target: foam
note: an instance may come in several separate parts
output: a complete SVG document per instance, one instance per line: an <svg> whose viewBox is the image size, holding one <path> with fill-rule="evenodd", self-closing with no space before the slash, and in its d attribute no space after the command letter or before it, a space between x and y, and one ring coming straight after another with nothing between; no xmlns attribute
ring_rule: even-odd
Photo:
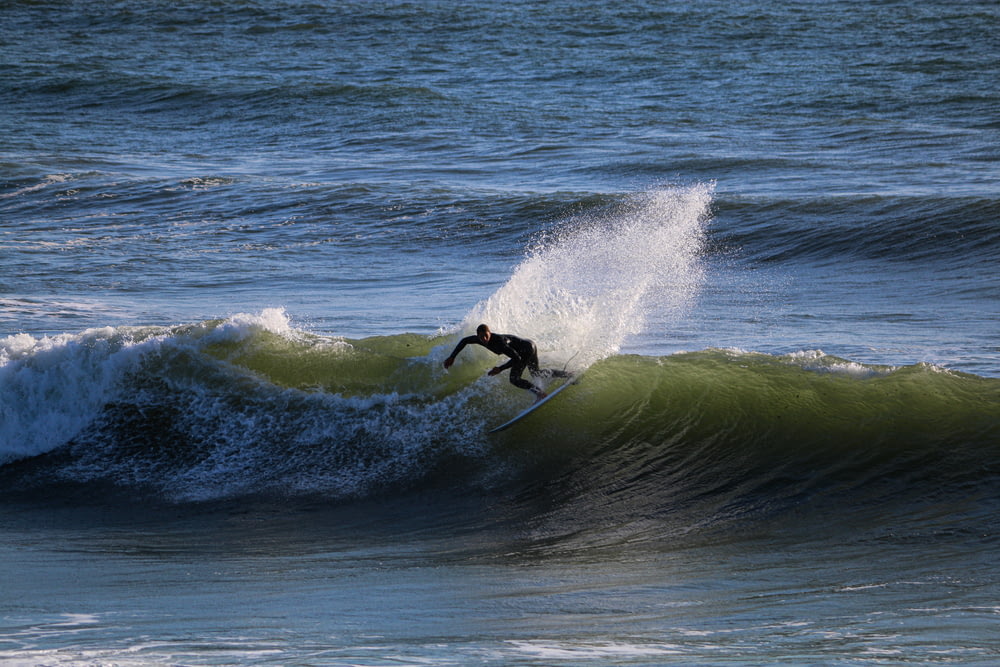
<svg viewBox="0 0 1000 667"><path fill-rule="evenodd" d="M455 420L470 398L479 397L482 387L469 387L444 398L430 398L420 389L406 393L391 385L370 394L352 396L280 386L213 349L221 343L255 348L262 332L295 340L310 354L341 354L339 341L308 335L293 328L284 309L267 309L257 313L238 313L226 319L169 327L109 327L53 337L13 336L0 341L0 410L0 464L67 446L67 460L58 463L58 476L75 481L112 480L119 485L147 489L177 501L198 501L255 492L322 492L334 497L362 496L379 487L421 478L442 449L477 457L485 446L467 420Z"/></svg>
<svg viewBox="0 0 1000 667"><path fill-rule="evenodd" d="M766 353L752 351L737 347L717 348L722 353L734 358L761 359L785 364L796 367L812 372L846 376L858 379L865 379L890 375L900 369L893 366L875 366L838 358L827 354L821 350L802 350L778 356L774 356Z"/></svg>
<svg viewBox="0 0 1000 667"><path fill-rule="evenodd" d="M105 405L116 399L125 386L125 379L136 371L149 354L168 348L175 350L222 342L241 342L263 331L292 338L296 335L283 308L271 308L256 314L238 313L220 323L203 323L201 327L213 327L202 337L184 334L186 327L160 328L100 327L78 333L36 337L22 333L0 339L0 465L17 459L39 455L67 443L98 416Z"/></svg>
<svg viewBox="0 0 1000 667"><path fill-rule="evenodd" d="M658 643L629 643L620 641L588 642L553 642L538 640L508 640L507 644L519 653L545 660L561 661L568 660L588 660L597 661L646 658L661 656L677 656L683 653L682 647L676 644Z"/></svg>
<svg viewBox="0 0 1000 667"><path fill-rule="evenodd" d="M828 355L821 350L804 350L790 354L785 357L789 362L806 370L847 376L859 379L864 379L881 376L888 375L898 369L894 367L880 367L867 365L856 362L841 359Z"/></svg>
<svg viewBox="0 0 1000 667"><path fill-rule="evenodd" d="M232 315L220 324L214 327L208 337L209 342L215 343L226 342L241 342L263 331L289 338L294 338L296 333L284 308L267 308L256 314L240 313Z"/></svg>
<svg viewBox="0 0 1000 667"><path fill-rule="evenodd" d="M85 331L79 334L66 334L36 338L27 334L18 334L0 340L0 463L43 453L65 443L90 422L119 386L121 377L136 365L142 354L127 338L119 335L114 328L104 327Z"/></svg>
<svg viewBox="0 0 1000 667"><path fill-rule="evenodd" d="M24 187L9 193L0 193L0 199L4 199L11 198L38 191L50 186L66 182L73 177L69 174L55 174L47 176L40 182L34 185Z"/></svg>

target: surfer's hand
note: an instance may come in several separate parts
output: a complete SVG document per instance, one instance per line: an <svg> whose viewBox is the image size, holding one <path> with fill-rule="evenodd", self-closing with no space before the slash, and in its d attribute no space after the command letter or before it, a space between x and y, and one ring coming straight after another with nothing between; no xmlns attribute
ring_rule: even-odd
<svg viewBox="0 0 1000 667"><path fill-rule="evenodd" d="M444 361L444 369L448 369L452 366L454 362L454 358L450 357Z"/></svg>
<svg viewBox="0 0 1000 667"><path fill-rule="evenodd" d="M498 367L494 367L488 371L488 375L490 376L494 376L502 372L502 369Z"/></svg>

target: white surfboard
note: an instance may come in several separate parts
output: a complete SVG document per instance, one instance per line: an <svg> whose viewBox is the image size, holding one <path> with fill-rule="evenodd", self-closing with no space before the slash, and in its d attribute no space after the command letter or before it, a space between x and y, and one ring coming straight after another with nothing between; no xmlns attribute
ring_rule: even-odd
<svg viewBox="0 0 1000 667"><path fill-rule="evenodd" d="M492 429L489 433L495 433L506 429L512 426L552 399L564 390L578 381L580 375L574 375L544 398L537 401L528 407L508 421Z"/></svg>

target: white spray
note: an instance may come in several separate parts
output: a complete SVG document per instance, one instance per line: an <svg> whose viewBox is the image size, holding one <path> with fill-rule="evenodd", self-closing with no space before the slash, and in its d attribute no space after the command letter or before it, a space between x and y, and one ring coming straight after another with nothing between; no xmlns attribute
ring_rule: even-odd
<svg viewBox="0 0 1000 667"><path fill-rule="evenodd" d="M572 368L584 368L598 360L617 353L628 336L643 332L649 315L655 313L665 318L680 316L691 305L704 278L700 258L713 190L712 185L697 185L692 187L660 189L631 196L611 209L569 220L560 230L542 239L521 263L506 284L472 310L463 322L463 329L472 330L481 322L489 323L494 330L532 338L538 346L544 364L572 362Z"/></svg>

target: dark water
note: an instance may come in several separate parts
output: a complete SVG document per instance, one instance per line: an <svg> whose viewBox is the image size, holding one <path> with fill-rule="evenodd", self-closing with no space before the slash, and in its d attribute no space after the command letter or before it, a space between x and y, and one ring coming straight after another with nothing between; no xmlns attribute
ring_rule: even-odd
<svg viewBox="0 0 1000 667"><path fill-rule="evenodd" d="M0 660L15 665L178 664L992 664L998 657L997 511L1000 507L1000 122L1000 11L994 2L563 3L85 2L9 2L0 6L0 294ZM500 378L484 377L494 358L469 348L449 372L440 365L458 338L480 322L536 340L543 364L583 373L578 385L522 424L495 437L486 432L531 401Z"/></svg>

